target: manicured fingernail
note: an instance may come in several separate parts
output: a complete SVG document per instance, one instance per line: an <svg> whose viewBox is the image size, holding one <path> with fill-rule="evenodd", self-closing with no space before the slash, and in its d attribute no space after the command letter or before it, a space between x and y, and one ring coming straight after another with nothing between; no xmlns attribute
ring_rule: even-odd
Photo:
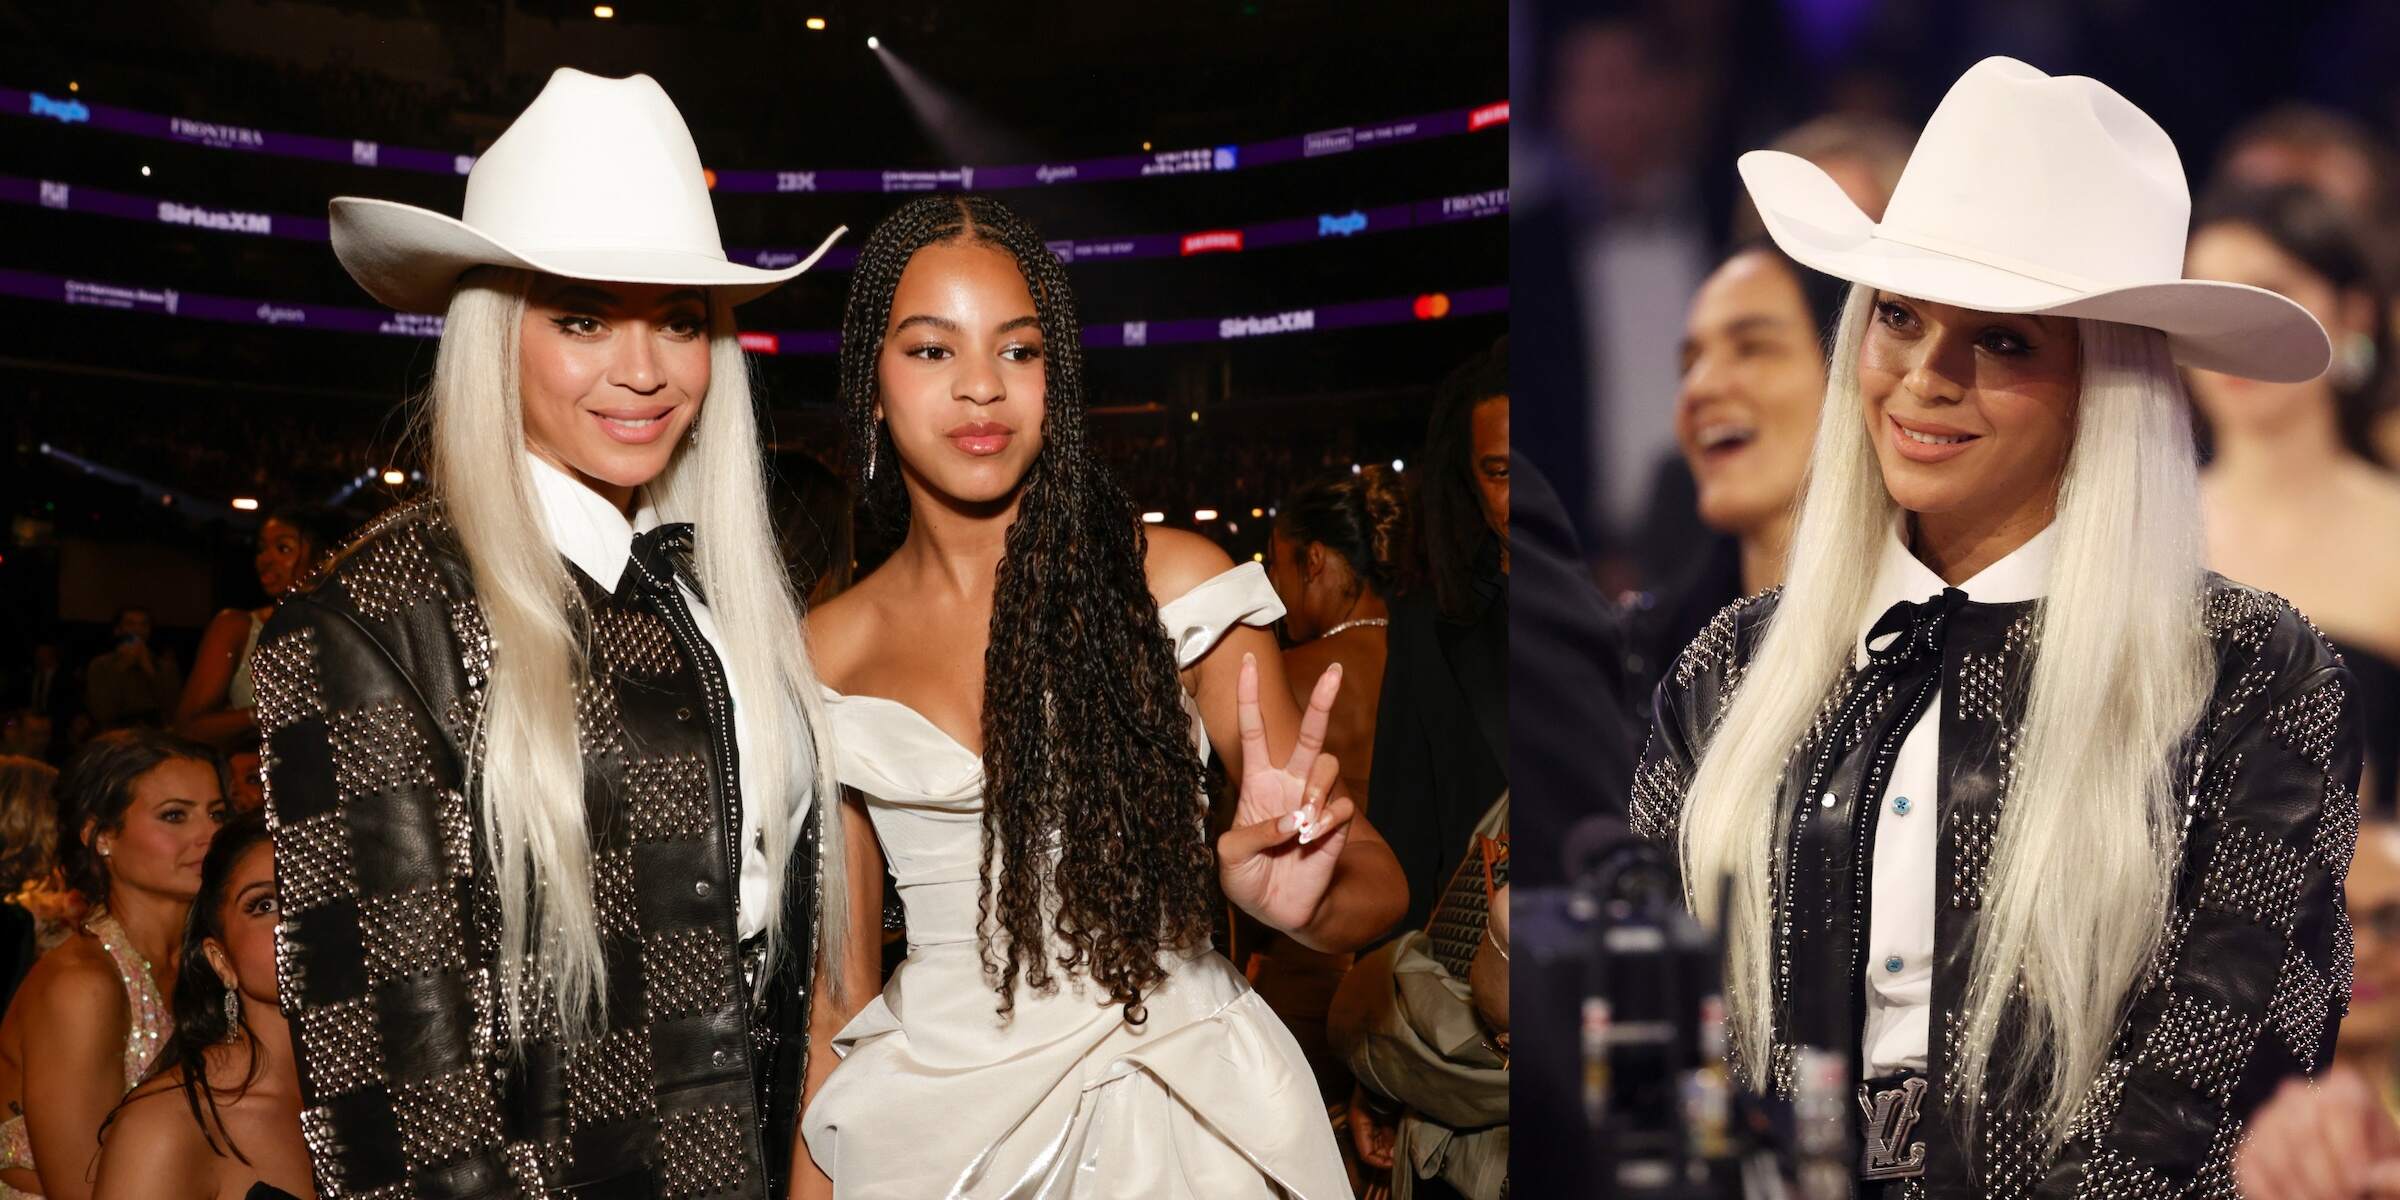
<svg viewBox="0 0 2400 1200"><path fill-rule="evenodd" d="M1253 666L1255 662L1254 654L1249 652L1245 652L1242 659L1244 667Z"/></svg>
<svg viewBox="0 0 2400 1200"><path fill-rule="evenodd" d="M1278 828L1280 832L1289 833L1302 826L1301 813L1295 812L1284 815L1278 822Z"/></svg>
<svg viewBox="0 0 2400 1200"><path fill-rule="evenodd" d="M1341 664L1337 662L1328 667L1329 673L1337 677L1342 674L1343 668Z"/></svg>

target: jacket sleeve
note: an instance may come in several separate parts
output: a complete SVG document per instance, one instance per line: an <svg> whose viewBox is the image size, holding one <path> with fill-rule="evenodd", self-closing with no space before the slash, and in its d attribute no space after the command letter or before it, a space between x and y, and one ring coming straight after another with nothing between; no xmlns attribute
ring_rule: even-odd
<svg viewBox="0 0 2400 1200"><path fill-rule="evenodd" d="M302 1089L302 1129L321 1197L477 1197L518 1195L506 1166L491 1037L492 981L468 934L475 844L457 762L412 675L338 598L319 595L289 599L263 633L254 664L281 917L277 947L280 1000L293 1028Z"/></svg>
<svg viewBox="0 0 2400 1200"><path fill-rule="evenodd" d="M2277 609L2250 617L2259 650L2219 685L2187 802L2190 814L2181 882L2163 945L2120 1030L2114 1053L2070 1130L2071 1140L2037 1191L2041 1195L2232 1196L2231 1162L2247 1118L2289 1075L2314 1074L2330 1063L2336 1031L2347 1007L2353 952L2341 885L2357 838L2360 749L2348 672L2297 613L2262 593L2250 594Z"/></svg>
<svg viewBox="0 0 2400 1200"><path fill-rule="evenodd" d="M1737 632L1749 599L1724 607L1681 653L1653 691L1647 744L1634 776L1626 817L1633 835L1662 847L1671 857L1676 853L1686 793L1709 735L1738 681Z"/></svg>

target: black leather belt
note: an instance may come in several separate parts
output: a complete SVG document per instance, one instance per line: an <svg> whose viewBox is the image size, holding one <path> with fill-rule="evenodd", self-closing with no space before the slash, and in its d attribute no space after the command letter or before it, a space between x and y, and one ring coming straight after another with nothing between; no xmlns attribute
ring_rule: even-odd
<svg viewBox="0 0 2400 1200"><path fill-rule="evenodd" d="M1928 1085L1926 1077L1914 1071L1904 1071L1899 1074L1869 1079L1859 1084L1858 1097L1862 1112L1860 1130L1863 1142L1859 1178L1869 1182L1918 1178L1924 1174L1928 1146L1923 1140L1911 1141L1911 1134L1924 1115L1923 1104Z"/></svg>

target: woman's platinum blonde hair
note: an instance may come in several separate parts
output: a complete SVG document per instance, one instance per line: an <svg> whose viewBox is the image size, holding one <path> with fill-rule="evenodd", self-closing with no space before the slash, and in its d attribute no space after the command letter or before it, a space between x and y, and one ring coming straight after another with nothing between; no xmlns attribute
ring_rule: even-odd
<svg viewBox="0 0 2400 1200"><path fill-rule="evenodd" d="M2025 712L2008 770L1949 1090L1968 1126L1980 1105L2009 1094L2038 1112L2052 1147L2063 1141L2162 939L2181 853L2177 748L2202 715L2215 674L2204 626L2195 455L2186 400L2162 333L2124 325L2079 320L2081 382L2074 434L2058 495L2054 573L2037 613ZM1863 415L1856 362L1872 311L1873 291L1854 287L1840 320L1819 430L1801 499L1786 584L1757 650L1689 786L1679 848L1689 905L1726 936L1728 1001L1735 1042L1757 1085L1771 1059L1773 859L1779 790L1794 747L1849 665L1884 541L1900 511L1885 487ZM1730 908L1718 913L1718 879L1730 878ZM2005 1048L1996 1039L2005 1015L2012 1032Z"/></svg>
<svg viewBox="0 0 2400 1200"><path fill-rule="evenodd" d="M523 1038L529 1007L544 1004L544 979L554 988L562 1030L570 1042L593 1028L604 992L605 967L595 910L576 699L592 682L581 650L589 616L543 523L531 478L519 385L519 339L532 273L482 267L468 274L452 297L421 419L432 484L464 549L495 651L469 779L502 908L502 1001L512 1042ZM806 648L799 604L776 552L747 360L739 346L730 304L710 297L711 381L692 434L643 494L663 520L694 524L696 573L726 649L722 666L748 696L768 698L741 750L776 798L810 787L821 813L821 937L835 945L845 922L838 802L818 687ZM780 914L782 882L799 834L790 805L755 798L775 887L766 911ZM770 918L767 935L770 962L793 932Z"/></svg>

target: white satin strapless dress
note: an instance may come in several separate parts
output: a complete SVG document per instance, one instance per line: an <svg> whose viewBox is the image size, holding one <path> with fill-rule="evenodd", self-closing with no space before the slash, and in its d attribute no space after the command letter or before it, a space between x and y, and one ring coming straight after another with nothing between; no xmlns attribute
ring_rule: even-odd
<svg viewBox="0 0 2400 1200"><path fill-rule="evenodd" d="M1138 1029L1123 1022L1121 1010L1079 979L1062 980L1051 996L1018 986L1013 1018L1003 1021L980 965L976 922L982 803L982 761L913 710L888 699L825 693L841 782L862 792L906 909L910 952L882 992L836 1037L842 1059L802 1118L802 1134L843 1200L1236 1200L1279 1197L1344 1200L1351 1195L1311 1070L1287 1028L1225 958L1211 950L1174 962L1164 983L1145 999L1147 1023ZM1261 568L1244 563L1160 609L1184 667L1206 654L1237 624L1270 625L1283 611Z"/></svg>

